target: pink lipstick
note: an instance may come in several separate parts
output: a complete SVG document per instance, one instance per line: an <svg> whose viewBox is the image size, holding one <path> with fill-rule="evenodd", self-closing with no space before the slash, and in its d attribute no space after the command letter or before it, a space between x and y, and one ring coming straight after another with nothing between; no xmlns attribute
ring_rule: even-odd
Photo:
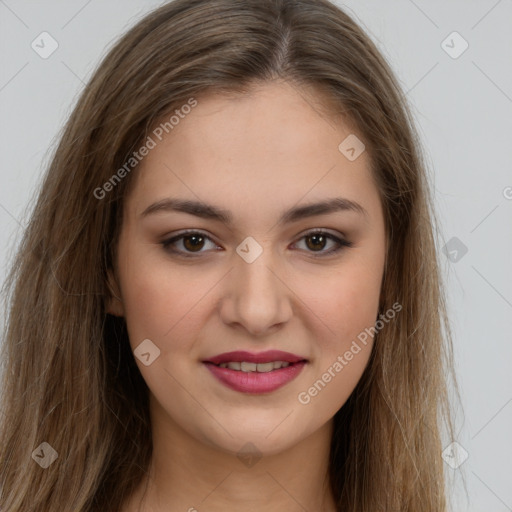
<svg viewBox="0 0 512 512"><path fill-rule="evenodd" d="M238 351L220 354L202 362L210 372L223 384L236 391L255 394L271 392L283 386L295 378L301 371L307 362L305 358L291 353L275 350L256 353L252 353L244 351Z"/></svg>

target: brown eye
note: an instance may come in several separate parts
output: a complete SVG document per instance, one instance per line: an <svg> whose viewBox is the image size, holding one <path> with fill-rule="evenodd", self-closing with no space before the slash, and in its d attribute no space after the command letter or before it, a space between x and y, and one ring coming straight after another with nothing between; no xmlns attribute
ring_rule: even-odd
<svg viewBox="0 0 512 512"><path fill-rule="evenodd" d="M313 257L321 257L330 255L338 252L345 248L353 246L353 243L333 235L327 232L317 230L306 234L300 240L305 240L306 252L313 253ZM328 244L328 242L334 242L334 247L324 250Z"/></svg>
<svg viewBox="0 0 512 512"><path fill-rule="evenodd" d="M208 242L212 244L212 250L219 249L210 237L200 232L192 231L180 234L161 243L165 250L168 252L187 257L199 256L208 250L203 250ZM303 235L300 240L305 240L306 252L310 253L315 257L327 256L338 252L345 248L353 246L353 243L335 236L327 232L317 230ZM333 243L334 247L324 250L328 245L329 242Z"/></svg>
<svg viewBox="0 0 512 512"><path fill-rule="evenodd" d="M314 234L308 235L305 237L308 248L315 251L320 250L322 250L325 246L327 240L325 236L323 234L315 233Z"/></svg>
<svg viewBox="0 0 512 512"><path fill-rule="evenodd" d="M161 243L165 250L169 252L185 256L192 256L199 255L207 251L203 250L207 242L211 243L213 249L215 249L216 245L208 236L200 232L186 232L164 241Z"/></svg>
<svg viewBox="0 0 512 512"><path fill-rule="evenodd" d="M204 237L201 235L188 235L183 237L183 244L186 249L190 251L194 252L201 249L203 247L204 243Z"/></svg>

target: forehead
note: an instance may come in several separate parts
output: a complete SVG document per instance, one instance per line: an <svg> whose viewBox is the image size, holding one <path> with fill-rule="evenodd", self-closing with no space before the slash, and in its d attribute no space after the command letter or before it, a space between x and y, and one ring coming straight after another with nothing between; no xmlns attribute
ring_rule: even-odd
<svg viewBox="0 0 512 512"><path fill-rule="evenodd" d="M248 94L206 95L197 98L197 105L188 114L180 116L178 123L158 140L154 137L156 144L136 169L136 181L131 200L140 212L148 203L178 193L191 199L200 199L234 208L238 205L254 212L258 205L267 207L269 202L288 205L292 202L341 194L371 200L375 199L377 193L371 174L368 155L364 152L354 161L347 159L338 148L341 142L355 133L349 120L329 114L325 97L286 83L267 83L253 88Z"/></svg>

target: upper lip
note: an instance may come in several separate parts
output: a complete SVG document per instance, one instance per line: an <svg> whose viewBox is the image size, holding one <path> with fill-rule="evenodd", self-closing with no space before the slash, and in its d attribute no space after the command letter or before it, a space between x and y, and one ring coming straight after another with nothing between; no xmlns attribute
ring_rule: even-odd
<svg viewBox="0 0 512 512"><path fill-rule="evenodd" d="M262 351L264 352L253 353L245 351L236 351L224 353L215 356L202 362L209 362L217 365L219 364L231 362L241 362L264 363L279 361L294 363L307 360L304 357L287 352L275 350Z"/></svg>

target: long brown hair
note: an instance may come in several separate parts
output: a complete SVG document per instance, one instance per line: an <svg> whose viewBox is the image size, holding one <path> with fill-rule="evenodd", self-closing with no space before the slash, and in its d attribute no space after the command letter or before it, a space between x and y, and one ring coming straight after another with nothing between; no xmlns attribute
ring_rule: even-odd
<svg viewBox="0 0 512 512"><path fill-rule="evenodd" d="M371 40L346 13L326 0L175 0L150 13L123 36L108 53L85 88L65 127L48 169L5 286L7 316L3 349L2 415L0 430L0 509L7 511L117 511L147 473L152 449L147 389L130 349L124 320L104 313L109 291L106 272L114 266L123 202L137 167L100 194L93 192L109 181L146 139L157 122L194 98L215 92L246 93L254 83L282 79L298 87L311 87L330 102L330 115L352 120L364 139L383 204L389 246L380 303L382 313L398 302L403 310L377 334L368 366L352 395L336 415L330 462L331 486L340 511L365 512L389 511L440 512L446 510L441 438L443 425L452 433L444 371L452 372L451 338L435 245L437 228L426 167L405 98L391 70ZM45 469L35 462L38 457L51 452L45 442L57 452L57 459Z"/></svg>

